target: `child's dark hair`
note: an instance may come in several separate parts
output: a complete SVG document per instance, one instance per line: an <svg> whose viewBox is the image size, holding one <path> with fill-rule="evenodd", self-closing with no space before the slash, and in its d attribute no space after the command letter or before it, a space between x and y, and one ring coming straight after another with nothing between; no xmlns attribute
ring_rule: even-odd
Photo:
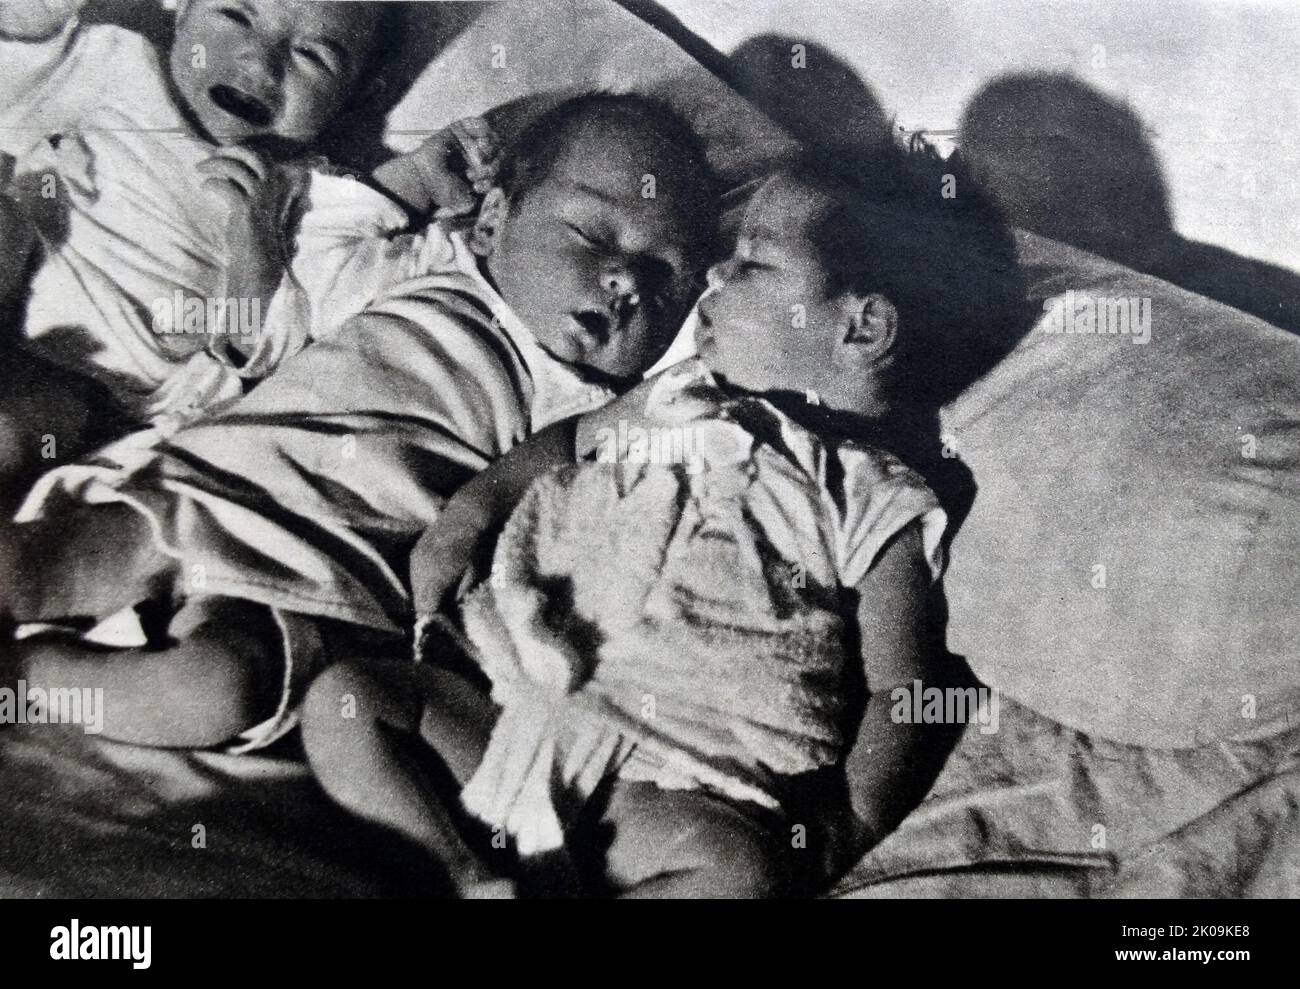
<svg viewBox="0 0 1300 989"><path fill-rule="evenodd" d="M591 92L568 98L537 116L506 144L496 182L513 202L518 203L549 177L552 166L581 129L598 124L635 128L656 138L656 143L676 155L683 167L687 188L696 208L690 211L690 219L701 237L707 238L710 250L716 235L719 190L716 177L707 157L704 144L685 117L663 99L639 93Z"/></svg>
<svg viewBox="0 0 1300 989"><path fill-rule="evenodd" d="M354 86L356 94L363 100L369 98L369 91L373 84L386 82L393 56L393 50L405 36L408 29L407 7L405 3L387 2L378 4L378 11L370 31L370 45L367 57L357 74Z"/></svg>
<svg viewBox="0 0 1300 989"><path fill-rule="evenodd" d="M895 352L895 384L920 401L947 402L1002 358L1014 343L1025 296L1011 233L992 210L985 209L971 183L965 183L968 200L959 205L941 195L946 176L961 184L965 176L943 173L905 152L884 151L873 161L856 163L855 175L827 168L824 162L800 159L781 170L797 184L821 194L827 203L809 225L808 234L827 273L831 293L882 294L899 312L899 332Z"/></svg>

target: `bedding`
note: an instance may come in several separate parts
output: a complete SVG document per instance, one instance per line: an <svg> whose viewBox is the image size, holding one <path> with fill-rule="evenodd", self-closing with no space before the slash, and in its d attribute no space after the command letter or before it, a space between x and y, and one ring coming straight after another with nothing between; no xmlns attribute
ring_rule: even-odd
<svg viewBox="0 0 1300 989"><path fill-rule="evenodd" d="M999 732L966 731L927 800L835 888L841 896L1296 896L1300 891L1300 769L1296 600L1299 344L1227 307L1051 241L1018 234L1017 245L1040 321L1008 359L944 411L943 427L979 485L975 503L951 546L949 643L1002 698ZM0 727L0 895L205 896L379 895L440 889L438 874L418 856L330 806L288 741L256 757L136 749L83 734L74 726ZM666 93L693 117L727 181L739 187L792 145L789 138L669 39L611 1L578 0L556 5L491 4L445 46L389 117L389 144L404 149L449 120L558 86L641 85ZM1050 302L1068 291L1150 300L1150 343L1137 345L1132 335L1050 333Z"/></svg>
<svg viewBox="0 0 1300 989"><path fill-rule="evenodd" d="M924 803L840 882L832 895L847 897L1141 896L1296 897L1300 888L1300 724L1256 742L1215 742L1190 751L1157 750L1108 742L1074 731L1004 697L997 733L983 734L972 724ZM242 756L143 749L84 735L76 726L0 728L0 896L270 897L415 895L443 892L442 878L419 854L344 814L328 801L288 742L277 753Z"/></svg>
<svg viewBox="0 0 1300 989"><path fill-rule="evenodd" d="M953 543L946 588L950 611L949 647L967 657L978 676L1038 711L1090 734L1139 745L1192 748L1207 740L1259 738L1300 717L1300 423L1300 339L1256 318L1104 259L1030 234L1018 233L1017 248L1031 307L1041 317L1010 354L943 411L942 433L972 472L978 489L974 506ZM1138 334L1136 310L1127 332L1088 332L1086 317L1100 299L1099 324L1109 326L1111 303L1146 311L1149 324Z"/></svg>

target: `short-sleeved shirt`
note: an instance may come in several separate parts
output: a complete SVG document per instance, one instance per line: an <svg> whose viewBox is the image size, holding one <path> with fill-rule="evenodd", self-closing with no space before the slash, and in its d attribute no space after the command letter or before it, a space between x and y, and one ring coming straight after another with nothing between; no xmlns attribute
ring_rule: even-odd
<svg viewBox="0 0 1300 989"><path fill-rule="evenodd" d="M726 392L694 361L664 375L649 397L646 418L656 426L621 427L597 462L565 468L534 484L501 536L489 582L465 604L466 625L504 710L483 768L465 792L466 806L492 824L524 828L520 843L541 851L549 841L535 830L554 813L536 802L550 785L511 779L506 767L536 765L545 777L549 750L568 782L587 792L610 767L670 786L706 786L733 797L775 807L771 774L791 776L831 764L841 756L846 634L841 590L858 585L894 535L915 522L920 528L926 562L938 577L945 515L920 477L883 450L815 435L761 398ZM520 747L537 747L528 759Z"/></svg>

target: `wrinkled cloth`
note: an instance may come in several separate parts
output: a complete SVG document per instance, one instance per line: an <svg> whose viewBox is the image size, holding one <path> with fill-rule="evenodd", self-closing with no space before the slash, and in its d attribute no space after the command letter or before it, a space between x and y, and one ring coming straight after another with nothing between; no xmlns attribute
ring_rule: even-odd
<svg viewBox="0 0 1300 989"><path fill-rule="evenodd" d="M343 320L336 332L286 361L277 373L230 408L157 442L122 441L90 462L59 468L38 481L16 519L75 519L77 525L95 525L93 505L119 503L147 519L155 550L201 594L239 598L270 606L283 632L286 679L277 717L250 744L265 744L292 728L301 693L324 659L309 618L330 618L399 636L412 622L406 556L420 534L437 520L444 502L461 484L533 431L557 419L607 403L612 393L548 355L477 270L461 237L432 230L398 247L409 257L446 260L420 275L383 287L387 263L353 267L351 275L381 293L363 312ZM44 622L88 616L87 604L127 581L114 560L88 556L47 579L40 613L23 617ZM357 242L368 259L390 248Z"/></svg>
<svg viewBox="0 0 1300 989"><path fill-rule="evenodd" d="M162 443L129 437L84 463L58 468L40 479L16 516L19 522L52 517L98 502L125 502L150 519L160 549L189 565L203 564L206 590L395 632L409 607L401 553L440 513L443 500L468 478L533 431L605 404L613 394L549 355L483 277L462 236L434 226L422 234L386 239L382 234L401 214L387 199L351 179L315 177L312 189L330 189L329 207L303 222L310 239L302 255L312 275L283 290L282 312L310 309L328 336L287 362L281 371L227 410L203 422L192 423ZM74 614L80 584L99 577L68 574L65 595L54 584L45 608L52 614Z"/></svg>
<svg viewBox="0 0 1300 989"><path fill-rule="evenodd" d="M941 412L941 431L972 475L978 490L970 513L953 540L945 590L949 608L948 645L968 660L979 678L1041 713L1091 736L1153 747L1195 747L1215 739L1251 740L1294 722L1300 699L1300 353L1300 338L1238 311L1086 252L1021 232L1015 240L1032 310L1041 317L1006 358ZM1113 331L1113 320L1061 327L1060 308L1072 303L1086 314L1082 300L1145 300L1148 336Z"/></svg>
<svg viewBox="0 0 1300 989"><path fill-rule="evenodd" d="M940 574L943 513L921 479L888 454L853 444L824 442L759 398L729 396L695 363L661 377L647 404L650 421L663 422L658 451L682 452L679 462L665 464L650 444L613 462L573 465L536 481L513 514L499 541L489 579L464 602L463 621L502 710L482 765L461 795L467 810L514 835L521 854L559 848L563 828L554 804L563 790L584 798L637 748L642 755L630 770L667 788L709 788L733 799L780 809L774 780L833 764L842 754L844 639L840 589L857 585L893 534L919 522L931 573ZM705 397L713 411L696 417Z"/></svg>
<svg viewBox="0 0 1300 989"><path fill-rule="evenodd" d="M1300 728L1250 743L1212 743L1184 752L1117 745L1066 728L1004 697L999 732L985 735L971 724L926 800L836 886L835 896L887 898L1074 897L1300 897ZM0 735L0 895L7 897L235 897L424 896L441 889L403 842L382 836L328 800L303 762L287 752L238 755L134 747L86 734L76 725L7 725ZM193 823L203 821L210 839L203 855L191 846ZM1094 847L1097 824L1105 825L1105 850Z"/></svg>
<svg viewBox="0 0 1300 989"><path fill-rule="evenodd" d="M259 379L306 341L306 334L274 335L260 325L246 360L231 359L226 332L173 332L174 315L202 305L204 317L190 328L208 331L209 300L227 298L223 268L225 208L201 187L205 177L196 167L217 149L194 133L169 93L166 70L153 46L137 33L109 25L83 25L73 20L56 36L44 41L0 40L0 150L16 159L15 176L5 194L17 200L32 219L42 244L42 256L31 281L23 327L29 347L49 360L102 382L121 408L157 437L240 397L246 381Z"/></svg>

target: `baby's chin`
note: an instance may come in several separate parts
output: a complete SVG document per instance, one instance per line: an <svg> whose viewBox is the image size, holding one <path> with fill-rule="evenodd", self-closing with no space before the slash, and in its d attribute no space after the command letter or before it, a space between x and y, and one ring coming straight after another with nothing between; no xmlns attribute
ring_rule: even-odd
<svg viewBox="0 0 1300 989"><path fill-rule="evenodd" d="M240 143L260 133L263 129L254 126L227 113L213 103L206 93L200 90L187 92L183 88L182 92L189 114L202 130L205 136L221 147Z"/></svg>
<svg viewBox="0 0 1300 989"><path fill-rule="evenodd" d="M622 366L622 362L611 361L607 355L588 353L570 341L557 347L552 347L539 338L538 343L546 353L560 363L570 368L586 381L607 386L619 390L638 379L643 369L634 369L630 371Z"/></svg>
<svg viewBox="0 0 1300 989"><path fill-rule="evenodd" d="M629 385L634 383L641 377L642 369L628 370L620 366L615 366L598 359L590 360L584 355L572 360L560 360L567 366L571 368L587 382L598 384L620 391Z"/></svg>
<svg viewBox="0 0 1300 989"><path fill-rule="evenodd" d="M313 134L297 137L285 135L274 129L255 127L230 118L217 110L211 120L200 118L200 123L213 142L222 147L237 146L245 147L269 156L274 160L289 161L307 154Z"/></svg>
<svg viewBox="0 0 1300 989"><path fill-rule="evenodd" d="M698 348L695 357L714 377L723 386L744 391L759 393L769 390L771 384L756 381L744 373L743 369L736 369L729 366L714 347Z"/></svg>
<svg viewBox="0 0 1300 989"><path fill-rule="evenodd" d="M534 330L534 335L538 343L547 354L564 364L575 365L581 362L585 356L578 342L569 333L551 328Z"/></svg>

